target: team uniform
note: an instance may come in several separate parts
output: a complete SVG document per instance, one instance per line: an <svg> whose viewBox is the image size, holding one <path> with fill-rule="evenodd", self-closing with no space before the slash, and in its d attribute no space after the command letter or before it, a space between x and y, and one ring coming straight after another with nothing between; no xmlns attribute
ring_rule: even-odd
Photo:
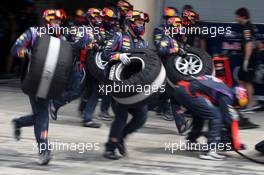
<svg viewBox="0 0 264 175"><path fill-rule="evenodd" d="M245 57L245 45L249 42L253 42L253 48L254 46L248 65L248 71L241 69L240 70L238 75L240 80L246 82L252 82L254 79L255 74L255 70L257 63L257 51L256 40L257 40L256 36L258 31L257 28L248 21L242 28L242 43L241 47L243 54L243 60ZM244 61L244 59L241 66L242 69Z"/></svg>
<svg viewBox="0 0 264 175"><path fill-rule="evenodd" d="M113 122L111 127L108 141L106 144L106 149L104 155L106 158L113 159L118 159L115 153L116 148L124 157L126 155L126 151L124 143L124 139L130 134L134 132L143 126L147 119L147 105L142 106L134 108L125 106L113 100L112 105L113 110L115 114L115 118ZM123 53L131 49L142 48L148 48L147 44L141 36L143 35L145 29L144 26L138 26L133 22L128 26L129 30L123 34L118 32L109 40L107 42L103 52L102 56L105 61L116 60L120 60L124 64L129 64L129 58L125 55L123 60ZM135 20L139 19L145 22L148 21L147 15L139 11L130 11L128 14L129 19L135 18ZM132 116L132 119L127 123L128 116L129 112Z"/></svg>
<svg viewBox="0 0 264 175"><path fill-rule="evenodd" d="M40 159L40 165L47 165L51 158L48 141L49 114L48 109L49 104L50 100L48 99L44 99L31 95L29 95L30 104L32 109L32 114L18 118L13 120L15 131L15 136L18 141L21 133L20 129L23 127L34 126L34 131L36 140L38 144ZM37 28L31 27L23 33L16 41L14 45L12 46L11 51L12 55L23 58L25 59L25 63L29 63L31 58L30 56L31 50L32 50L36 40L39 37L41 37L41 35ZM55 10L45 10L43 14L43 18L45 19L47 23L53 20L57 19L62 20L66 18L66 13L62 10ZM22 82L27 70L27 64L26 64L22 74ZM66 40L66 37L54 33L53 35L61 39ZM21 53L23 50L24 54ZM46 26L52 27L48 25Z"/></svg>

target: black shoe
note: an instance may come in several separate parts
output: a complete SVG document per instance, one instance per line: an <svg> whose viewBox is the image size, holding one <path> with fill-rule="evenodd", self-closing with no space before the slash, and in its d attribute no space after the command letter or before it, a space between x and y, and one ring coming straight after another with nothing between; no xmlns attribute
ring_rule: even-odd
<svg viewBox="0 0 264 175"><path fill-rule="evenodd" d="M57 114L58 110L54 105L53 99L52 101L51 99L48 110L49 112L50 117L54 120L57 120Z"/></svg>
<svg viewBox="0 0 264 175"><path fill-rule="evenodd" d="M42 165L48 165L49 162L52 158L51 152L50 151L46 151L42 153L39 155L39 164Z"/></svg>
<svg viewBox="0 0 264 175"><path fill-rule="evenodd" d="M89 121L83 122L83 126L85 127L96 128L100 128L101 126L101 124L99 123L97 123L91 120Z"/></svg>
<svg viewBox="0 0 264 175"><path fill-rule="evenodd" d="M174 117L168 113L164 112L165 113L161 113L161 116L163 120L169 121L173 121L174 119Z"/></svg>
<svg viewBox="0 0 264 175"><path fill-rule="evenodd" d="M191 119L187 119L186 118L185 123L182 124L178 126L177 124L177 127L179 134L183 134L184 133L191 128L193 124Z"/></svg>
<svg viewBox="0 0 264 175"><path fill-rule="evenodd" d="M21 131L19 127L17 126L16 119L12 120L12 122L14 130L14 137L16 140L20 140L21 138Z"/></svg>
<svg viewBox="0 0 264 175"><path fill-rule="evenodd" d="M121 141L116 144L116 147L121 155L124 157L127 156L127 151L124 140L122 139Z"/></svg>
<svg viewBox="0 0 264 175"><path fill-rule="evenodd" d="M98 116L98 119L108 121L112 121L113 119L113 115L112 117L109 113L105 112L101 112Z"/></svg>
<svg viewBox="0 0 264 175"><path fill-rule="evenodd" d="M106 150L103 155L105 158L113 160L117 160L121 158L117 155L116 154L115 150L110 151L109 149L108 151Z"/></svg>

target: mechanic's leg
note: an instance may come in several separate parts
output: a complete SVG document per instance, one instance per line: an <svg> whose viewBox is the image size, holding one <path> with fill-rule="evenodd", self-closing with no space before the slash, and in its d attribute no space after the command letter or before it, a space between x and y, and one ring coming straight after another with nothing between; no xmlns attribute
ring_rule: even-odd
<svg viewBox="0 0 264 175"><path fill-rule="evenodd" d="M219 143L221 136L222 120L221 114L219 110L215 107L212 108L213 114L212 116L205 117L209 119L208 134L208 145L215 145ZM213 146L212 149L215 149Z"/></svg>
<svg viewBox="0 0 264 175"><path fill-rule="evenodd" d="M184 132L189 129L190 126L187 126L188 124L185 118L182 114L182 112L180 106L174 98L170 98L170 100L172 112L176 126L178 130L178 131L180 134Z"/></svg>
<svg viewBox="0 0 264 175"><path fill-rule="evenodd" d="M29 96L30 106L31 104L32 114L30 115L24 116L17 119L15 119L16 124L19 128L24 127L33 126L35 121L35 120L36 104L34 98Z"/></svg>
<svg viewBox="0 0 264 175"><path fill-rule="evenodd" d="M48 110L49 100L45 99L36 98L34 97L30 97L32 105L33 103L35 107L35 108L33 112L35 114L34 127L35 136L40 149L39 152L40 154L46 151L49 151L48 139L48 135L49 117Z"/></svg>
<svg viewBox="0 0 264 175"><path fill-rule="evenodd" d="M193 116L193 125L192 129L188 134L187 138L185 138L191 142L196 142L196 140L200 137L204 124L204 119L203 119L198 116Z"/></svg>
<svg viewBox="0 0 264 175"><path fill-rule="evenodd" d="M257 104L256 98L254 94L255 92L253 84L249 82L246 82L245 85L245 87L248 93L248 97L249 101L248 106L250 108L256 106L254 105L258 105Z"/></svg>
<svg viewBox="0 0 264 175"><path fill-rule="evenodd" d="M233 102L229 97L224 95L220 95L219 98L219 108L222 114L222 122L224 123L227 128L231 128L232 122L232 116L233 114L231 112L236 110L233 108Z"/></svg>
<svg viewBox="0 0 264 175"><path fill-rule="evenodd" d="M115 152L116 148L118 148L119 152L124 155L125 153L125 149L123 145L121 144L122 140L119 139L122 138L122 132L126 124L128 115L128 109L125 107L119 104L113 100L112 105L114 109L115 113L115 118L113 122L111 127L108 141L105 145L106 149L104 155L106 158L113 159L118 159L119 157L117 156ZM122 152L121 150L122 148Z"/></svg>
<svg viewBox="0 0 264 175"><path fill-rule="evenodd" d="M221 117L218 110L209 102L208 102L202 97L193 97L187 94L187 93L183 87L178 87L180 88L174 88L173 98L176 100L178 99L178 103L180 103L192 113L192 115L197 116L204 120L209 120L210 125L208 133L208 144L213 143L217 143L220 136L221 124Z"/></svg>
<svg viewBox="0 0 264 175"><path fill-rule="evenodd" d="M24 116L19 118L13 119L13 122L12 120L14 127L14 135L15 139L20 140L21 136L21 128L24 127L33 126L35 121L35 118L34 111L36 111L36 107L35 102L34 104L30 97L29 96L29 99L32 110L32 114L30 115Z"/></svg>
<svg viewBox="0 0 264 175"><path fill-rule="evenodd" d="M158 104L157 113L160 115L168 112L170 108L170 106L168 102L169 98L168 94L166 93L168 92L165 92L161 94L159 100Z"/></svg>
<svg viewBox="0 0 264 175"><path fill-rule="evenodd" d="M191 123L187 121L183 115L180 106L182 105L179 102L180 100L176 94L176 97L174 92L178 90L174 88L173 88L168 85L167 84L166 90L169 96L170 96L170 100L172 112L177 129L180 134L185 132L186 131L191 127ZM177 94L177 92L176 93Z"/></svg>
<svg viewBox="0 0 264 175"><path fill-rule="evenodd" d="M86 104L83 114L83 122L87 122L92 121L93 114L95 110L98 100L99 95L98 92L98 81L96 81L96 79L92 77L89 77L89 81L90 83L88 87L87 88L87 92L88 92Z"/></svg>
<svg viewBox="0 0 264 175"><path fill-rule="evenodd" d="M128 109L122 105L121 105L113 100L114 105L113 106L115 109L115 118L112 124L109 137L109 140L113 142L117 142L121 140L118 139L122 138L122 132L126 124L128 116Z"/></svg>
<svg viewBox="0 0 264 175"><path fill-rule="evenodd" d="M85 87L84 92L81 97L80 103L78 109L79 113L82 115L84 110L86 106L87 100L87 92L86 94L87 90Z"/></svg>
<svg viewBox="0 0 264 175"><path fill-rule="evenodd" d="M32 115L23 116L19 118L15 119L14 120L14 121L16 125L16 127L20 128L24 127L33 126L34 122L34 114L30 114Z"/></svg>
<svg viewBox="0 0 264 175"><path fill-rule="evenodd" d="M101 108L100 107L101 111L101 112L108 113L108 110L111 104L112 97L109 95L103 95L102 99Z"/></svg>
<svg viewBox="0 0 264 175"><path fill-rule="evenodd" d="M144 125L147 119L147 114L148 110L146 105L144 106L143 106L139 108L129 109L129 111L132 115L133 116L129 123L126 126L123 131L123 136L121 137L126 138L127 135L132 133L139 129L140 128Z"/></svg>

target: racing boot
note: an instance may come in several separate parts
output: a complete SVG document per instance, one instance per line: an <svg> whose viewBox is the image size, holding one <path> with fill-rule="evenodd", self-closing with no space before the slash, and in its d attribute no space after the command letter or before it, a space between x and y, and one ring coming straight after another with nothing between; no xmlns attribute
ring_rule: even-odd
<svg viewBox="0 0 264 175"><path fill-rule="evenodd" d="M51 152L49 150L42 152L39 156L39 164L42 165L48 165L48 164L52 158Z"/></svg>
<svg viewBox="0 0 264 175"><path fill-rule="evenodd" d="M106 147L105 151L103 155L105 158L113 160L117 160L121 158L116 154L117 143L110 141L106 143L105 146Z"/></svg>
<svg viewBox="0 0 264 175"><path fill-rule="evenodd" d="M55 107L54 102L53 100L50 100L49 108L48 109L50 118L54 119L52 120L57 120L57 115L58 109Z"/></svg>
<svg viewBox="0 0 264 175"><path fill-rule="evenodd" d="M17 126L17 123L15 118L13 121L12 119L12 122L14 130L14 138L19 141L21 138L21 132L20 127Z"/></svg>
<svg viewBox="0 0 264 175"><path fill-rule="evenodd" d="M121 141L119 142L118 142L116 146L119 152L123 157L127 156L127 150L125 145L124 138L123 138L119 140Z"/></svg>

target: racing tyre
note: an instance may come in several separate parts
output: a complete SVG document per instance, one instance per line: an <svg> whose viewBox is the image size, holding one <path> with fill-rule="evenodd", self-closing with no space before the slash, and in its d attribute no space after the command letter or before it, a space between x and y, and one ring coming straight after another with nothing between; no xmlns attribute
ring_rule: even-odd
<svg viewBox="0 0 264 175"><path fill-rule="evenodd" d="M66 41L47 35L43 35L42 37L38 37L35 42L32 50L30 59L25 77L22 82L22 89L24 93L41 98L46 99L54 99L59 97L65 88L68 82L69 76L72 69L73 63L73 54L71 45Z"/></svg>
<svg viewBox="0 0 264 175"><path fill-rule="evenodd" d="M107 66L106 72L106 76L108 79L107 86L111 87L111 93L113 97L118 103L132 107L143 105L148 103L159 95L160 93L165 91L166 72L165 69L156 53L150 50L146 49L132 49L127 52L131 54L129 55L131 62L129 65L125 65L118 61L110 61Z"/></svg>
<svg viewBox="0 0 264 175"><path fill-rule="evenodd" d="M98 80L101 81L106 81L106 78L104 72L106 64L107 66L107 61L102 60L101 58L102 52L97 52L96 54L92 55L88 54L87 63L87 68L88 70L92 75L93 76Z"/></svg>
<svg viewBox="0 0 264 175"><path fill-rule="evenodd" d="M183 80L189 80L195 77L203 75L211 75L213 72L213 63L210 56L207 52L203 50L198 48L190 47L189 49L188 47L187 57L184 58L178 55L172 55L167 59L164 61L164 65L167 72L167 79L169 83L176 84L178 81Z"/></svg>

